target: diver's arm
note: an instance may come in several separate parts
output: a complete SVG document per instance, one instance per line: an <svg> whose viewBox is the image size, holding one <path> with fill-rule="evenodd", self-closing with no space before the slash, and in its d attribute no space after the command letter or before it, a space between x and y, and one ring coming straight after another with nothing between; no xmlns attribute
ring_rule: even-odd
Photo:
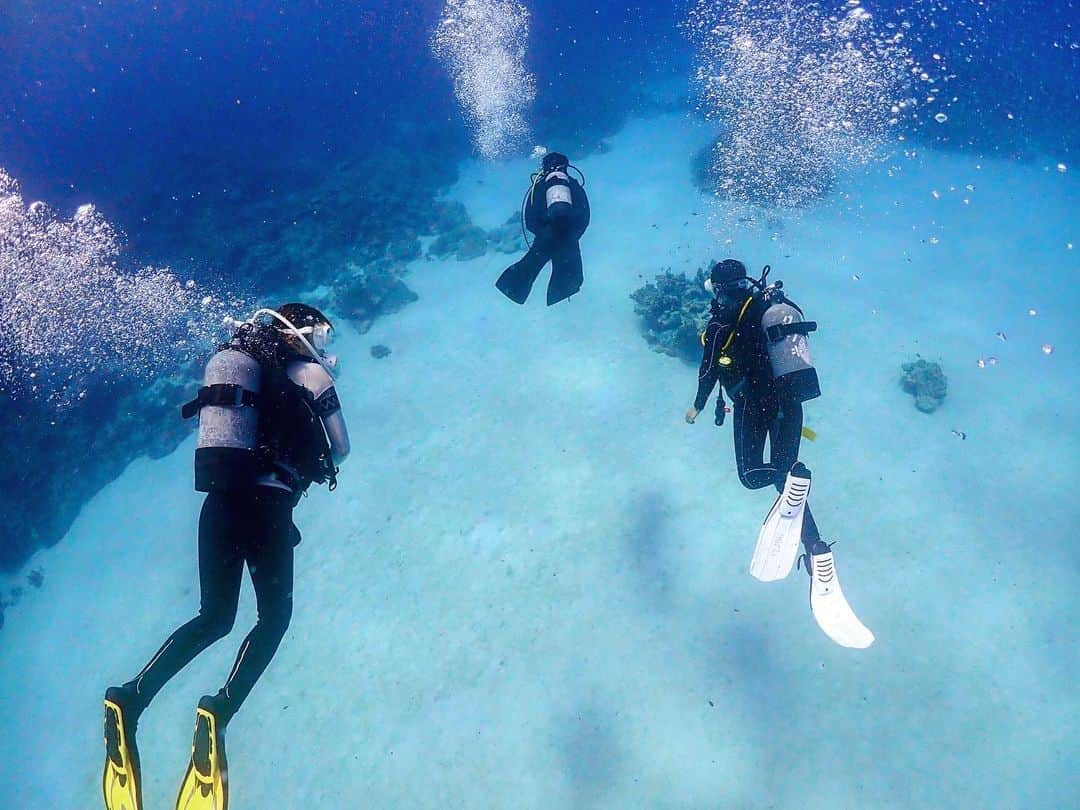
<svg viewBox="0 0 1080 810"><path fill-rule="evenodd" d="M577 214L579 219L576 229L578 239L582 236L590 223L591 215L591 211L588 197L583 187L576 180L572 180L572 188L574 196L575 207L580 209L580 213Z"/></svg>
<svg viewBox="0 0 1080 810"><path fill-rule="evenodd" d="M526 229L536 236L546 220L546 199L542 191L533 186L528 192L524 210L524 218Z"/></svg>
<svg viewBox="0 0 1080 810"><path fill-rule="evenodd" d="M290 365L288 372L293 381L309 390L314 398L315 413L319 416L327 437L333 463L338 466L350 453L350 444L347 430L339 399L334 386L334 380L319 363L304 362Z"/></svg>
<svg viewBox="0 0 1080 810"><path fill-rule="evenodd" d="M715 320L710 322L703 336L703 355L699 371L699 381L697 393L694 403L694 409L699 412L703 410L709 398L719 379L719 365L716 361L716 355L720 345L721 324ZM722 400L722 392L720 396Z"/></svg>
<svg viewBox="0 0 1080 810"><path fill-rule="evenodd" d="M340 465L348 455L351 449L346 424L335 389L332 385L315 400L316 412L319 416L325 430L331 453L332 460L335 466Z"/></svg>

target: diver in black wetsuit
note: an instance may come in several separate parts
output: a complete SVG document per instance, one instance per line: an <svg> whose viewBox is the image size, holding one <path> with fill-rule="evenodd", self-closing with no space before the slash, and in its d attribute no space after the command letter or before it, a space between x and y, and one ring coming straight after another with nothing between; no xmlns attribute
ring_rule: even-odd
<svg viewBox="0 0 1080 810"><path fill-rule="evenodd" d="M739 478L745 487L754 490L772 485L781 492L787 475L797 465L803 426L802 402L820 395L816 374L812 367L791 368L780 378L775 375L761 323L766 310L770 305L762 283L750 281L743 262L727 259L712 266L706 286L714 295L709 323L702 336L703 350L697 394L685 420L692 425L719 381L722 387L717 399L714 423L723 426L727 410L723 395L725 389L733 404L734 446ZM821 537L807 505L803 519L802 542L808 551ZM769 461L763 459L766 439L769 443Z"/></svg>
<svg viewBox="0 0 1080 810"><path fill-rule="evenodd" d="M810 607L818 626L835 642L848 648L866 648L874 642L874 634L855 616L840 587L832 546L822 540L809 507L811 473L798 459L803 426L802 403L821 395L806 336L817 329L817 323L805 321L801 310L783 294L781 281L766 286L767 265L759 281L748 279L743 263L729 258L713 266L704 286L714 295L709 323L702 335L703 353L696 399L684 418L692 425L719 381L734 405L734 446L740 482L752 490L773 485L780 493L762 525L750 564L750 574L763 583L784 579L794 567L800 546L806 550L801 559L810 577ZM722 391L717 400L714 423L724 425L726 410ZM766 438L769 442L769 460L763 456Z"/></svg>
<svg viewBox="0 0 1080 810"><path fill-rule="evenodd" d="M198 615L174 631L134 679L106 691L105 738L107 753L103 783L106 807L142 810L139 761L135 737L138 718L161 688L189 662L233 628L245 564L250 573L257 600L258 620L240 647L227 680L216 695L201 698L197 714L196 743L213 741L212 748L202 747L203 763L194 755L183 790L201 794L210 783L220 807L228 784L212 785L211 771L224 768L223 731L274 656L292 617L293 551L301 537L291 518L294 507L312 482L336 484L337 467L349 452L349 440L331 372L336 360L324 352L332 337L332 325L320 311L303 304L287 304L275 310L261 310L273 323L245 322L209 361L198 397L183 408L185 418L199 414L199 435L195 465L196 489L206 493L198 524L200 606Z"/></svg>
<svg viewBox="0 0 1080 810"><path fill-rule="evenodd" d="M553 152L544 156L540 170L535 176L523 203L524 226L535 235L535 241L523 258L505 270L496 282L496 287L515 303L524 304L538 275L550 259L552 272L547 291L547 305L552 305L568 298L579 291L584 281L579 241L589 225L590 206L583 184L569 174L569 159L564 155Z"/></svg>

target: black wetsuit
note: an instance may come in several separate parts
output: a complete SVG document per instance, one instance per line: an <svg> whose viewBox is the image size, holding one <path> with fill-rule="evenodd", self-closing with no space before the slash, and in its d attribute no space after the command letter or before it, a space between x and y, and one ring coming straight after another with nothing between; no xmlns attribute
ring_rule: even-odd
<svg viewBox="0 0 1080 810"><path fill-rule="evenodd" d="M324 479L293 467L295 491L284 487L281 468L272 464L247 486L207 493L201 510L198 528L200 603L198 615L174 631L136 677L121 687L118 698L133 729L142 711L168 681L210 645L230 633L236 616L244 569L249 570L257 600L258 621L242 643L225 684L213 698L219 728L224 728L240 707L272 659L290 623L293 602L294 548L301 540L291 516L300 495L311 482ZM280 447L279 461L293 465L299 457L300 447L313 446L324 455L335 452L342 458L349 451L338 399L328 374L329 386L316 397L312 394L306 422L293 417L285 402L296 404L304 387L296 383L278 388L281 394L264 401L259 444ZM331 433L335 436L333 449L326 444ZM273 379L268 368L264 368L264 379ZM306 369L315 367L305 361L299 365ZM287 437L284 442L273 437Z"/></svg>
<svg viewBox="0 0 1080 810"><path fill-rule="evenodd" d="M760 324L764 306L759 297L754 296L740 318L740 313L750 294L746 293L735 299L722 299L712 301L711 316L703 337L703 356L700 368L698 389L694 409L701 412L718 381L733 402L734 446L739 479L746 488L755 489L771 486L782 492L787 474L798 459L803 423L802 402L778 396ZM802 540L807 549L820 538L814 519L807 504L804 514ZM718 394L715 423L723 424L725 404L722 392ZM765 461L764 451L767 438L769 442L769 460ZM733 361L725 366L718 361L725 355Z"/></svg>
<svg viewBox="0 0 1080 810"><path fill-rule="evenodd" d="M245 563L250 573L257 599L258 621L241 645L228 679L217 695L219 726L224 727L241 705L272 658L290 622L292 607L294 542L300 537L292 521L294 494L272 486L254 486L251 490L208 493L200 515L198 535L200 590L200 609L198 615L176 630L157 651L143 670L123 687L129 699L128 709L136 718L167 681L213 643L230 633L235 619Z"/></svg>
<svg viewBox="0 0 1080 810"><path fill-rule="evenodd" d="M589 225L591 213L588 198L581 184L571 176L569 180L572 202L571 210L563 216L549 217L543 185L539 184L532 190L525 206L525 227L536 236L532 246L523 258L505 270L496 283L497 288L509 298L519 304L525 303L539 274L549 260L553 265L547 293L547 305L552 305L568 298L579 291L583 283L583 272L579 241Z"/></svg>

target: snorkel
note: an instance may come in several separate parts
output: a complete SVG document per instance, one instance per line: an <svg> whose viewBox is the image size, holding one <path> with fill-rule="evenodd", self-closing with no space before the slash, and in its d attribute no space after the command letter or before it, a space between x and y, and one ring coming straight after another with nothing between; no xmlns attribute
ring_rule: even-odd
<svg viewBox="0 0 1080 810"><path fill-rule="evenodd" d="M315 348L305 335L305 330L314 337L313 327L306 327L302 330L278 312L268 308L260 308L248 319L247 323L254 324L259 317L265 315L269 316L283 324L286 332L298 339L311 356L327 373L332 379L336 378L335 370L337 365L337 360L334 355L325 355L323 351Z"/></svg>

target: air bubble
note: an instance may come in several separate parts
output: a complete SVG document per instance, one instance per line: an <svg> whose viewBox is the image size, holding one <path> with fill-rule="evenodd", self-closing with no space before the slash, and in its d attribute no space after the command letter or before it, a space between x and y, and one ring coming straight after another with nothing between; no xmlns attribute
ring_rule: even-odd
<svg viewBox="0 0 1080 810"><path fill-rule="evenodd" d="M536 79L526 68L524 60L529 31L529 10L517 0L448 0L432 40L432 50L445 66L453 81L455 96L473 130L473 140L481 155L489 159L510 153L526 137L528 128L525 116L536 95Z"/></svg>
<svg viewBox="0 0 1080 810"><path fill-rule="evenodd" d="M939 112L934 116L934 120L939 124L944 123L948 120L948 116L944 112Z"/></svg>

